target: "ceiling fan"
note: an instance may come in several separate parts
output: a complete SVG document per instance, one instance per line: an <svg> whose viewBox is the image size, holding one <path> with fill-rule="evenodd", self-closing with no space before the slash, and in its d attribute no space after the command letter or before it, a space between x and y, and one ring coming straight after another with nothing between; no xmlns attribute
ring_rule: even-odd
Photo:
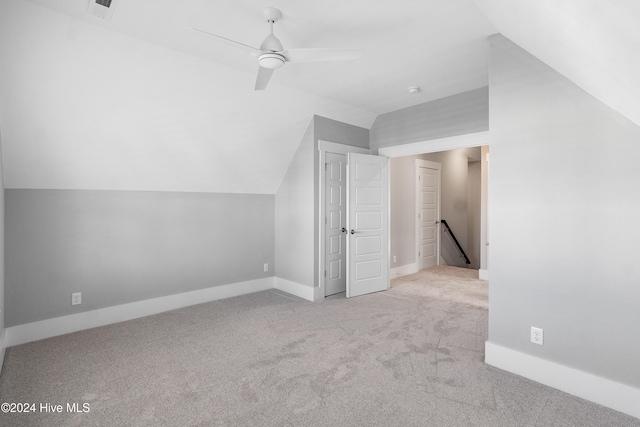
<svg viewBox="0 0 640 427"><path fill-rule="evenodd" d="M259 67L255 86L255 90L264 90L268 83L275 69L282 67L288 62L295 63L329 61L358 59L363 53L365 49L337 48L316 48L284 49L281 43L273 33L273 26L282 16L281 11L274 7L268 7L262 12L270 25L271 30L258 49L251 46L196 28L191 29L204 35L213 37L226 42L249 53L258 59Z"/></svg>

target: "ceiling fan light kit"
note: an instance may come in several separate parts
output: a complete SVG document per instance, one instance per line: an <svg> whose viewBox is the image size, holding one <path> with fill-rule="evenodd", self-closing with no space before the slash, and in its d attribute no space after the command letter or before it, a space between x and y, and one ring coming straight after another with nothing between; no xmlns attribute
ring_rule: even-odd
<svg viewBox="0 0 640 427"><path fill-rule="evenodd" d="M282 55L275 53L265 53L260 55L258 61L259 59L259 65L264 68L271 69L276 69L281 67L285 65L286 60Z"/></svg>
<svg viewBox="0 0 640 427"><path fill-rule="evenodd" d="M275 69L283 67L288 62L300 63L307 62L332 61L341 60L358 59L363 53L364 49L331 49L321 48L295 49L285 50L281 43L273 33L273 26L282 16L281 11L274 7L268 7L263 10L263 14L270 26L271 31L258 48L198 29L193 28L194 31L229 43L235 47L248 52L253 56L258 58L258 74L256 80L255 90L264 90Z"/></svg>

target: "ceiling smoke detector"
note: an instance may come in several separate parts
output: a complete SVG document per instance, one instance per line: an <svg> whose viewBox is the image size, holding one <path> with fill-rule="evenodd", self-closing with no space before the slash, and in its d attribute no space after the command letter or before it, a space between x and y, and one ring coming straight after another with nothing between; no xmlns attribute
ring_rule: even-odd
<svg viewBox="0 0 640 427"><path fill-rule="evenodd" d="M417 94L422 89L418 86L412 86L408 88L408 92L411 94Z"/></svg>

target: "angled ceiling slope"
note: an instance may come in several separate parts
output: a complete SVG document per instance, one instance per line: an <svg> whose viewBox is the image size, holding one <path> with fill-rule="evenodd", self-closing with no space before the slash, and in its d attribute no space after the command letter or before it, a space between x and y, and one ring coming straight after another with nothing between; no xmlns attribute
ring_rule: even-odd
<svg viewBox="0 0 640 427"><path fill-rule="evenodd" d="M487 86L487 36L500 32L636 123L640 123L640 32L640 3L630 0L611 1L441 0L374 2L366 0L340 1L232 0L177 2L170 0L117 1L111 20L103 20L87 14L87 0L14 0L0 2L0 119L7 188L40 188L275 193L313 113L369 129L377 115ZM184 30L184 26L201 28L252 45L260 42L269 28L260 11L270 5L284 11L275 33L287 47L365 47L361 60L297 65L278 70L265 92L254 92L256 70L255 58ZM411 85L423 88L417 95L409 95L406 90Z"/></svg>
<svg viewBox="0 0 640 427"><path fill-rule="evenodd" d="M0 81L3 90L0 105L6 188L133 190L274 194L277 189L301 138L313 115L317 114L368 128L376 117L373 113L346 104L275 83L265 92L253 92L254 74L115 32L20 0L0 4Z"/></svg>
<svg viewBox="0 0 640 427"><path fill-rule="evenodd" d="M494 25L499 32L559 72L582 88L640 126L640 24L640 2L632 0L583 0L579 1L559 0L473 0Z"/></svg>

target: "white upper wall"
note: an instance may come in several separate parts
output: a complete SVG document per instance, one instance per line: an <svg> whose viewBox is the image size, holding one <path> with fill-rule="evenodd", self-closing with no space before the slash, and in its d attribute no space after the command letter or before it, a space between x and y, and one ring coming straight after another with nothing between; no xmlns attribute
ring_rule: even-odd
<svg viewBox="0 0 640 427"><path fill-rule="evenodd" d="M0 125L3 135L6 188L130 190L275 194L311 118L316 114L368 128L376 116L362 110L273 83L267 91L253 91L254 75L113 32L23 1L0 3L0 81L2 85Z"/></svg>

